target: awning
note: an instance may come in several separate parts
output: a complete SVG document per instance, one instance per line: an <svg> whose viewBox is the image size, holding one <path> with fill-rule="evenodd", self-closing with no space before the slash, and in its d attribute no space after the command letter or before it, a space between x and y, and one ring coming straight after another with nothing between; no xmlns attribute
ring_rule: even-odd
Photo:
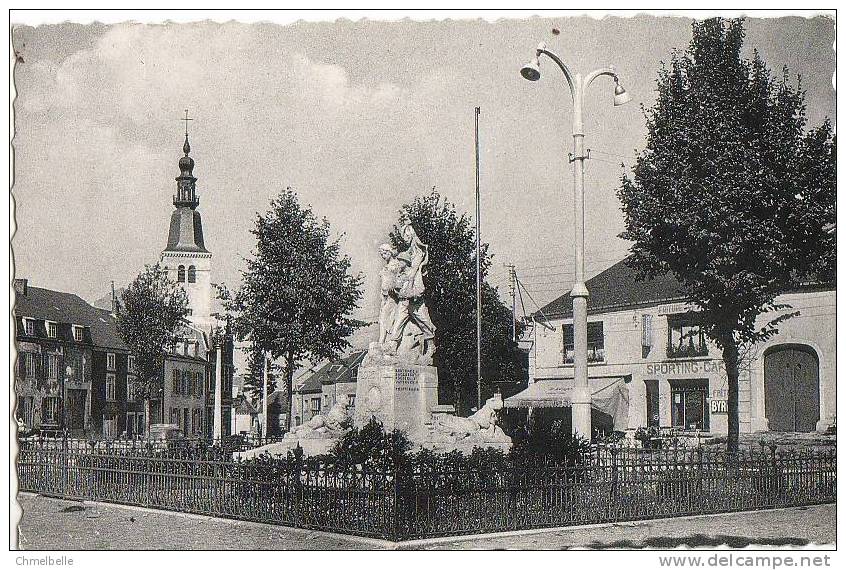
<svg viewBox="0 0 846 570"><path fill-rule="evenodd" d="M570 407L573 387L573 379L551 379L537 381L521 392L504 400L505 408L551 408ZM614 420L614 429L626 430L628 419L629 393L624 377L611 377L589 379L592 396L592 408L596 409L611 416Z"/></svg>

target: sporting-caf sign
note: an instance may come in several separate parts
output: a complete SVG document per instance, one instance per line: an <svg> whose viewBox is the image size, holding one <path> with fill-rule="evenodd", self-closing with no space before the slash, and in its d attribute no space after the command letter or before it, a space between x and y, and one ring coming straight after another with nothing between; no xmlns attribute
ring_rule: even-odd
<svg viewBox="0 0 846 570"><path fill-rule="evenodd" d="M647 375L674 376L688 376L702 373L709 374L722 372L724 368L722 360L706 360L700 361L666 362L647 364L646 369Z"/></svg>

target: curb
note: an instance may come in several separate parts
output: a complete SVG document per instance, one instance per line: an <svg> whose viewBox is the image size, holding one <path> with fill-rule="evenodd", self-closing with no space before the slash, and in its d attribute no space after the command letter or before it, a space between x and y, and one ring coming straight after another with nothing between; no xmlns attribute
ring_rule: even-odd
<svg viewBox="0 0 846 570"><path fill-rule="evenodd" d="M614 527L632 527L656 522L669 521L708 519L754 513L773 513L836 505L837 502L768 509L764 509L645 519L532 529L437 537L396 542L388 540L312 529L205 515L100 501L81 500L53 497L32 492L24 491L17 494L32 497L42 497L53 500L73 502L99 507L114 507L130 511L173 516L192 520L230 522L259 528L280 529L317 535L338 540L362 543L386 550L402 550L408 548L437 544L466 542L476 540L495 539Z"/></svg>
<svg viewBox="0 0 846 570"><path fill-rule="evenodd" d="M400 543L381 539L338 533L327 531L290 526L231 518L219 517L176 511L101 501L83 500L55 497L27 491L22 491L17 494L32 497L41 497L52 500L72 502L94 507L113 507L129 511L171 516L192 520L237 523L235 524L277 530L281 529L332 538L344 541L368 544L388 550L393 550L405 543Z"/></svg>
<svg viewBox="0 0 846 570"><path fill-rule="evenodd" d="M418 539L394 543L400 548L447 543L464 542L474 540L494 539L572 531L614 527L632 527L650 523L666 521L691 520L715 518L752 513L772 513L827 506L837 504L833 502L799 506L715 513L646 519L578 525L519 530L467 535L448 536L423 539Z"/></svg>

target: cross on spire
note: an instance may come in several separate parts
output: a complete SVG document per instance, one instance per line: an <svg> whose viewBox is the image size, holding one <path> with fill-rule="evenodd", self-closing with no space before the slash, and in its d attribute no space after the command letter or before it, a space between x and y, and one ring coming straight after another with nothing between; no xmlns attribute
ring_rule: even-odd
<svg viewBox="0 0 846 570"><path fill-rule="evenodd" d="M189 115L188 109L185 109L185 117L179 120L185 121L185 134L187 139L188 133L188 121L194 120L193 118L189 118L188 113Z"/></svg>

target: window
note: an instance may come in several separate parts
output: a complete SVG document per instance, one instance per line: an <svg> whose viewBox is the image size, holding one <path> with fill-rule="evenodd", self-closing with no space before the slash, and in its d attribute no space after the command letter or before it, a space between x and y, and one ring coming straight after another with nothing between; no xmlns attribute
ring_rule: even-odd
<svg viewBox="0 0 846 570"><path fill-rule="evenodd" d="M172 394L179 394L179 375L180 371L177 369L172 369Z"/></svg>
<svg viewBox="0 0 846 570"><path fill-rule="evenodd" d="M676 380L671 382L672 426L680 429L709 431L709 413L707 402L708 380Z"/></svg>
<svg viewBox="0 0 846 570"><path fill-rule="evenodd" d="M46 324L47 336L50 338L57 338L58 328L57 323L47 321Z"/></svg>
<svg viewBox="0 0 846 570"><path fill-rule="evenodd" d="M145 435L146 429L145 416L144 412L136 412L136 428L135 430L137 435L141 436Z"/></svg>
<svg viewBox="0 0 846 570"><path fill-rule="evenodd" d="M19 399L20 404L18 408L18 416L20 419L27 427L32 428L34 423L34 397L30 397L24 396Z"/></svg>
<svg viewBox="0 0 846 570"><path fill-rule="evenodd" d="M178 408L171 408L170 419L170 423L175 425L179 425L180 424L179 417L180 409Z"/></svg>
<svg viewBox="0 0 846 570"><path fill-rule="evenodd" d="M183 420L182 427L183 435L189 435L190 411L187 407L183 409Z"/></svg>
<svg viewBox="0 0 846 570"><path fill-rule="evenodd" d="M181 283L186 281L185 280L185 267L184 265L180 265L178 266L177 275L177 281Z"/></svg>
<svg viewBox="0 0 846 570"><path fill-rule="evenodd" d="M22 352L19 356L22 369L19 374L27 379L35 379L35 354L30 352Z"/></svg>
<svg viewBox="0 0 846 570"><path fill-rule="evenodd" d="M646 392L646 423L647 427L659 427L660 423L660 413L659 408L660 396L658 380L653 379L645 380Z"/></svg>
<svg viewBox="0 0 846 570"><path fill-rule="evenodd" d="M127 358L127 369L129 373L135 373L136 371L136 360L134 355L129 355Z"/></svg>
<svg viewBox="0 0 846 570"><path fill-rule="evenodd" d="M134 378L128 376L126 382L126 400L129 402L136 401L137 397L136 396L136 387L135 383Z"/></svg>
<svg viewBox="0 0 846 570"><path fill-rule="evenodd" d="M327 409L331 407L330 400L330 394L326 394L322 397L324 398L323 403L323 407Z"/></svg>
<svg viewBox="0 0 846 570"><path fill-rule="evenodd" d="M316 397L311 399L311 409L312 413L319 413L321 409L321 401L319 397Z"/></svg>
<svg viewBox="0 0 846 570"><path fill-rule="evenodd" d="M107 370L115 370L116 368L116 357L114 353L107 353L106 358L106 366Z"/></svg>
<svg viewBox="0 0 846 570"><path fill-rule="evenodd" d="M348 400L348 404L351 408L352 407L355 405L355 396L354 394L350 394L347 396Z"/></svg>
<svg viewBox="0 0 846 570"><path fill-rule="evenodd" d="M58 375L59 370L58 361L58 356L55 354L48 354L48 380L57 381L59 376Z"/></svg>
<svg viewBox="0 0 846 570"><path fill-rule="evenodd" d="M195 283L196 281L196 269L194 265L190 265L188 269L187 277L188 283Z"/></svg>
<svg viewBox="0 0 846 570"><path fill-rule="evenodd" d="M116 382L115 373L107 373L106 376L105 388L105 392L106 400L113 401L116 399L115 394Z"/></svg>
<svg viewBox="0 0 846 570"><path fill-rule="evenodd" d="M708 355L708 351L703 330L695 320L689 317L668 317L668 339L667 354L668 358L680 358L702 356Z"/></svg>
<svg viewBox="0 0 846 570"><path fill-rule="evenodd" d="M72 326L74 340L78 342L82 342L83 340L83 334L84 330L82 326L74 325Z"/></svg>
<svg viewBox="0 0 846 570"><path fill-rule="evenodd" d="M60 401L60 397L46 397L42 399L42 424L47 424L58 425Z"/></svg>
<svg viewBox="0 0 846 570"><path fill-rule="evenodd" d="M605 362L603 324L602 320L597 322L588 322L587 327L588 363ZM572 364L574 361L574 329L573 324L565 324L563 327L563 355L565 364Z"/></svg>
<svg viewBox="0 0 846 570"><path fill-rule="evenodd" d="M27 336L34 336L34 327L35 323L33 319L23 318L24 326L24 331Z"/></svg>

